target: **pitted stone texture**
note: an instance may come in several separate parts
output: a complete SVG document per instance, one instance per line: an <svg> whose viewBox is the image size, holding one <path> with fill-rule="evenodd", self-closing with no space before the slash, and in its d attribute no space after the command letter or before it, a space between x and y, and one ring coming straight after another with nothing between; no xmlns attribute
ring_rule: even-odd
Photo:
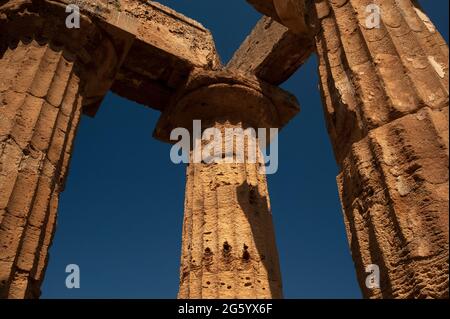
<svg viewBox="0 0 450 319"><path fill-rule="evenodd" d="M248 159L248 152L244 152L245 163L228 164L222 162L209 164L192 162L188 165L183 235L179 298L282 298L281 280L265 174L259 172L260 162L252 163ZM192 120L202 120L201 130L215 128L221 132L224 138L226 128L247 129L283 127L300 109L294 97L278 88L263 82L252 76L246 76L229 71L212 71L196 70L177 94L169 107L165 111L159 121L154 135L163 141L170 142L169 136L172 129L182 127L193 133ZM233 153L237 152L239 144L234 142ZM258 159L263 159L258 151ZM244 147L248 150L248 141Z"/></svg>
<svg viewBox="0 0 450 319"><path fill-rule="evenodd" d="M448 47L421 9L409 0L390 0L376 1L382 11L380 28L366 28L364 8L373 2L364 0L340 1L316 1L316 13L319 27L316 39L322 94L328 128L338 163L343 170L338 178L349 238L360 284L365 297L378 298L448 298L448 127L445 123L448 110ZM380 265L382 280L381 289L367 289L365 283L365 267L372 263Z"/></svg>
<svg viewBox="0 0 450 319"><path fill-rule="evenodd" d="M119 66L122 54L127 47L120 47L121 41L117 42L85 16L82 17L82 27L65 33L63 38L59 29L64 22L66 14L63 6L45 1L9 1L0 8L1 47L0 59L0 165L0 298L37 298L40 294L40 289L48 259L48 251L55 228L58 197L64 186L73 146L73 142L83 108L101 99L101 94L106 92Z"/></svg>
<svg viewBox="0 0 450 319"><path fill-rule="evenodd" d="M179 298L243 298L247 299L260 298L282 298L282 285L266 180L265 175L258 172L261 164L257 163L234 164L216 163L211 164L191 163L187 169L187 177L182 249ZM204 127L214 127L224 133L226 128L245 128L241 125L218 121Z"/></svg>
<svg viewBox="0 0 450 319"><path fill-rule="evenodd" d="M319 0L309 1L297 0L306 4L303 15L316 35L316 47L318 55L322 97L328 129L341 172L338 178L348 235L361 288L365 297L380 298L448 298L448 124L448 45L415 0ZM367 289L365 268L373 262L381 267L381 289ZM283 22L274 5L279 0L247 0L260 11ZM380 7L381 21L379 28L369 26L365 23L369 13L365 12L367 6L375 4ZM295 19L290 12L286 12L291 24ZM300 21L299 29L305 25Z"/></svg>
<svg viewBox="0 0 450 319"><path fill-rule="evenodd" d="M1 79L2 85L11 81L11 86L0 92L0 107L2 111L0 122L1 151L0 160L0 187L1 191L0 206L0 290L0 297L17 298L38 297L43 270L45 268L47 251L54 228L54 212L51 204L57 197L65 177L70 157L74 135L80 117L82 98L79 93L80 89L80 78L73 72L74 63L65 59L61 51L54 51L47 45L41 45L34 41L27 44L20 42L16 48L7 50L0 61L1 68L6 71Z"/></svg>
<svg viewBox="0 0 450 319"><path fill-rule="evenodd" d="M371 1L341 1L340 5L332 3L328 9L328 13L321 21L321 29L316 41L320 62L320 70L323 98L326 105L326 116L338 163L346 156L353 142L361 139L371 130L403 116L417 111L425 105L436 110L448 105L448 48L436 29L432 33L417 13L420 9L412 5L410 0L402 1L383 0L379 2L382 11L380 28L366 29L364 9ZM436 65L442 66L437 71Z"/></svg>
<svg viewBox="0 0 450 319"><path fill-rule="evenodd" d="M342 171L338 178L340 193L344 209L347 232L360 282L364 283L367 275L364 270L367 265L374 264L380 266L381 278L381 289L369 289L363 284L361 286L365 296L375 298L448 298L448 235L449 231L448 208L449 175L448 168L448 108L437 110L425 108L417 113L405 116L370 132L367 137L353 145L351 152L343 162Z"/></svg>

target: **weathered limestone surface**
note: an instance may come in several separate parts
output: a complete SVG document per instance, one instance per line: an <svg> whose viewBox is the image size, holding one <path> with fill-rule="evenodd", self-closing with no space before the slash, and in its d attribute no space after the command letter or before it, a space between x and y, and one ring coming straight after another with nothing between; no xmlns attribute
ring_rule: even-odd
<svg viewBox="0 0 450 319"><path fill-rule="evenodd" d="M348 235L359 281L365 296L373 298L448 298L448 46L414 0L375 0L381 8L381 28L369 28L365 25L367 0L247 0L272 19L263 17L223 72L210 32L199 24L153 1L135 0L116 0L76 1L82 12L81 28L68 30L65 26L67 0L2 0L0 7L0 298L30 298L39 296L56 221L59 194L63 190L76 132L81 114L94 115L109 89L127 98L163 111L154 136L168 142L171 129L178 127L191 128L193 119L202 119L203 129L282 127L299 111L294 97L271 85L282 83L303 63L312 51L313 35L318 56L322 95L328 129L341 172L338 181ZM192 164L188 165L179 298L277 298L283 296L266 177L257 173L261 164L248 162L241 164ZM365 267L375 263L381 268L381 289L367 289Z"/></svg>
<svg viewBox="0 0 450 319"><path fill-rule="evenodd" d="M282 298L281 278L275 240L268 192L265 174L258 173L261 164L248 162L247 153L245 163L240 164L214 163L189 163L187 170L187 177L181 265L179 298ZM213 127L221 131L224 137L225 128L260 128L281 127L299 111L294 97L276 88L263 83L253 78L246 78L228 71L214 72L199 71L193 73L186 85L178 94L171 107L166 110L156 128L155 136L161 140L168 141L171 128L182 127L192 130L192 119L202 120L202 131Z"/></svg>
<svg viewBox="0 0 450 319"><path fill-rule="evenodd" d="M365 297L376 298L448 298L448 50L448 46L434 26L414 0L382 0L373 2L368 0L317 0L299 20L308 20L317 33L316 39L322 95L328 128L338 162L342 171L337 178L346 222L347 231L358 278ZM381 271L381 289L367 289L365 267L370 264L377 264ZM381 28L367 28L365 7L374 3L381 7ZM282 20L283 16L279 11L265 12ZM257 1L263 3L272 1Z"/></svg>
<svg viewBox="0 0 450 319"><path fill-rule="evenodd" d="M359 281L364 295L373 298L448 298L448 57L448 48L438 32L418 6L407 0L395 1L377 1L381 9L381 27L366 29L364 9L370 1L360 1L318 2L317 12L321 28L317 36L317 48L320 66L321 85L326 117L337 160L342 169L338 179L349 239ZM367 289L365 283L367 264L377 264L381 271L381 289Z"/></svg>
<svg viewBox="0 0 450 319"><path fill-rule="evenodd" d="M275 85L279 85L289 78L307 59L311 55L314 50L314 42L312 37L305 37L294 34L281 24L268 17L263 17L257 24L251 33L242 44L228 64L226 68L238 70L245 73L253 74L268 83Z"/></svg>
<svg viewBox="0 0 450 319"><path fill-rule="evenodd" d="M427 107L414 114L407 115L390 123L373 130L363 139L355 143L342 164L342 172L338 178L340 193L345 214L345 223L361 287L365 296L373 298L448 298L448 120L448 108L434 110ZM380 267L381 281L381 289L367 289L364 283L367 275L364 270L368 264L376 264Z"/></svg>
<svg viewBox="0 0 450 319"><path fill-rule="evenodd" d="M177 89L187 78L192 69L196 67L207 69L217 69L222 66L211 33L199 23L177 12L154 1L138 0L58 0L58 2L65 4L75 3L91 18L101 25L103 29L110 30L108 34L113 37L125 33L133 39L130 47L126 47L127 53L122 62L111 89L115 93L123 97L141 104L160 110L164 109ZM84 112L93 116L101 103L99 103L89 109L85 108Z"/></svg>
<svg viewBox="0 0 450 319"><path fill-rule="evenodd" d="M164 109L177 89L188 77L192 69L196 67L207 69L219 69L221 65L211 33L199 23L176 12L154 1L128 0L120 0L122 10L137 21L136 38L119 72L112 88L114 92L128 99L160 110Z"/></svg>
<svg viewBox="0 0 450 319"><path fill-rule="evenodd" d="M103 29L101 21L93 22L88 15L83 15L80 29L65 29L65 6L59 3L47 1L3 1L0 7L0 67L1 71L0 84L0 298L37 298L40 294L40 288L48 258L48 251L55 228L57 206L59 194L63 189L71 155L75 135L83 107L99 103L109 88L132 40L126 33L115 32L114 36L108 35L109 29Z"/></svg>
<svg viewBox="0 0 450 319"><path fill-rule="evenodd" d="M187 175L184 225L183 232L179 298L282 298L281 278L272 221L267 185L265 175L258 173L259 164L193 164L188 164ZM214 127L224 132L224 128L242 128L241 124L232 124L225 121L218 121L205 127Z"/></svg>
<svg viewBox="0 0 450 319"><path fill-rule="evenodd" d="M0 2L0 63L2 71L0 82L0 246L0 298L38 298L48 257L48 253L55 227L59 193L63 190L76 130L82 112L91 116L95 114L105 94L109 89L131 100L162 110L194 67L213 69L220 68L220 63L211 34L200 24L153 1L128 0L112 1L72 1L68 0L40 1L13 0ZM77 4L82 14L80 29L69 29L65 27L67 4Z"/></svg>

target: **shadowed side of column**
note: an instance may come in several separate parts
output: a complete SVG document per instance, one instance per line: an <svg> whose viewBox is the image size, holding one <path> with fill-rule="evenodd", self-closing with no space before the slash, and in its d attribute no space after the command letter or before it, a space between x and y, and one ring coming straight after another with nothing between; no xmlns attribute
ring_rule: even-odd
<svg viewBox="0 0 450 319"><path fill-rule="evenodd" d="M315 1L319 30L316 38L322 94L328 128L338 162L342 170L338 180L349 240L359 282L365 298L448 298L448 47L421 9L409 0L395 1L385 0L376 2L380 9L380 27L368 27L364 10L371 1ZM366 285L366 267L375 263L380 269L380 289L369 289Z"/></svg>
<svg viewBox="0 0 450 319"><path fill-rule="evenodd" d="M225 154L227 142L233 148L227 152L235 157L241 145L246 151L242 162L224 162L222 158L210 163L204 162L194 162L193 147L191 154L191 161L188 165L180 274L180 283L179 298L282 298L282 284L266 179L258 143L256 141L258 155L250 160L248 151L251 139L244 139L242 145L235 141L233 135L227 134L228 129L244 132L249 129L268 128L280 128L290 120L298 111L297 103L292 96L275 87L263 83L252 77L245 77L229 71L201 71L193 73L170 107L162 116L156 128L155 136L167 142L171 130L178 127L184 128L193 133L193 120L201 120L201 132L212 128L223 138L222 154Z"/></svg>
<svg viewBox="0 0 450 319"><path fill-rule="evenodd" d="M0 59L0 148L0 298L38 298L48 258L48 250L55 230L57 206L59 193L63 190L77 128L84 107L101 100L111 84L122 57L114 48L115 43L86 16L82 15L80 29L65 29L65 6L44 1L7 1L0 9L1 50ZM119 51L126 52L127 47L120 47Z"/></svg>
<svg viewBox="0 0 450 319"><path fill-rule="evenodd" d="M294 30L305 30L305 21L311 30L305 32L316 34L315 41L319 62L320 83L326 121L337 162L341 168L338 181L348 236L359 282L365 298L448 298L448 109L449 93L448 45L415 0L249 0L258 10L279 20ZM366 268L374 264L380 268L380 288L370 289L366 285Z"/></svg>

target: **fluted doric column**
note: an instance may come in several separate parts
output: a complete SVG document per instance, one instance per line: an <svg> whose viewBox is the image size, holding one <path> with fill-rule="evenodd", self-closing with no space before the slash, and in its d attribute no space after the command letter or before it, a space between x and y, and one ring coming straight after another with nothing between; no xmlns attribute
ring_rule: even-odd
<svg viewBox="0 0 450 319"><path fill-rule="evenodd" d="M3 1L0 7L0 189L0 298L37 298L40 294L40 289L48 259L48 250L54 235L59 193L63 190L76 132L83 109L88 111L90 106L97 106L110 86L122 56L116 50L126 50L122 42L114 43L114 37L110 37L87 16L82 15L80 28L67 29L65 25L66 18L65 5L61 3L42 1Z"/></svg>
<svg viewBox="0 0 450 319"><path fill-rule="evenodd" d="M278 257L275 241L266 176L260 169L263 165L260 160L250 161L246 151L243 163L206 162L188 164L181 261L179 298L282 298L282 288ZM221 133L225 141L230 136L226 134L226 129L269 128L280 128L298 111L295 99L281 90L259 82L253 78L248 78L225 71L194 71L184 87L174 99L170 108L163 114L155 132L156 137L167 141L172 129L180 127L193 131L193 120L201 120L201 131L212 128ZM238 144L234 144L232 152L236 155ZM244 141L246 150L250 146Z"/></svg>
<svg viewBox="0 0 450 319"><path fill-rule="evenodd" d="M339 188L348 236L359 282L365 298L448 298L448 45L419 6L412 0L315 0L314 12L318 29L316 40L323 102L329 132L341 172L338 177ZM373 264L380 268L380 288L368 288L366 284L366 267ZM376 25L378 11L381 23Z"/></svg>

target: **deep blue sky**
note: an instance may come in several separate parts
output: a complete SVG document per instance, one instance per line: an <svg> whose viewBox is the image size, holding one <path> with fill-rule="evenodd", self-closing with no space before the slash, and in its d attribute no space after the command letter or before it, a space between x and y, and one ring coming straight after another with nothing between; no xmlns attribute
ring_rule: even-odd
<svg viewBox="0 0 450 319"><path fill-rule="evenodd" d="M103 104L95 119L83 118L78 135L66 190L61 197L57 230L43 287L43 298L175 298L177 293L185 180L185 167L171 163L169 156L170 146L154 140L151 135L160 113L109 94ZM268 178L285 294L286 298L361 298L347 243L335 180L338 172L325 128L316 72L315 56L282 87L298 96L303 111L280 133L279 172ZM227 62L260 17L244 0L213 1L209 0L166 0L160 2L199 21L212 31L223 62ZM448 43L448 1L428 0L421 3ZM81 288L69 290L65 286L65 266L73 262L81 267Z"/></svg>

